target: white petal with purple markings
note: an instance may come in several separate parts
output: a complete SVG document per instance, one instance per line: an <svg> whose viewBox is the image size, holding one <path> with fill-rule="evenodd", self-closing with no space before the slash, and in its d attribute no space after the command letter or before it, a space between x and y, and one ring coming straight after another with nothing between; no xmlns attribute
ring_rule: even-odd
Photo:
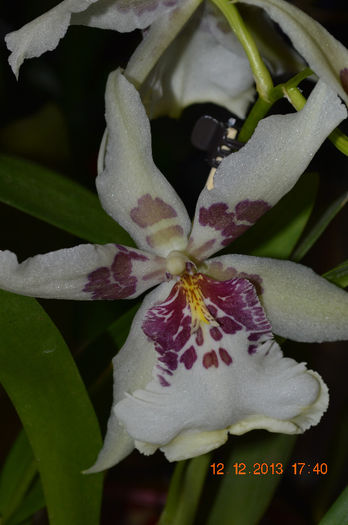
<svg viewBox="0 0 348 525"><path fill-rule="evenodd" d="M148 338L154 341L158 358L153 370L153 380L144 388L134 391L115 406L115 414L135 441L136 448L149 454L160 447L170 460L179 460L201 454L217 447L227 439L228 432L239 434L255 428L261 428L288 433L299 433L318 422L327 406L327 389L317 374L307 371L304 365L283 357L278 345L272 339L271 327L258 300L253 286L246 279L234 279L223 282L215 281L201 274L189 275L185 274L175 285L166 300L149 309L142 327Z"/></svg>
<svg viewBox="0 0 348 525"><path fill-rule="evenodd" d="M290 39L294 47L305 59L308 63L311 69L348 103L348 95L343 88L340 79L340 72L348 66L348 50L323 27L319 23L304 12L287 1L279 0L237 0L245 4L257 6L265 10L270 17L276 22Z"/></svg>
<svg viewBox="0 0 348 525"><path fill-rule="evenodd" d="M204 272L216 279L222 280L238 277L247 279L255 285L274 333L296 341L313 342L348 340L348 293L319 276L309 268L302 265L288 261L242 255L227 255L211 259L204 264Z"/></svg>
<svg viewBox="0 0 348 525"><path fill-rule="evenodd" d="M260 121L251 139L240 151L231 154L223 159L213 178L202 191L197 204L193 227L187 251L193 256L201 260L214 253L231 242L249 228L272 206L293 187L327 136L348 115L345 107L334 92L323 82L319 81L310 96L305 106L299 113L271 116Z"/></svg>
<svg viewBox="0 0 348 525"><path fill-rule="evenodd" d="M144 388L151 379L152 371L156 361L156 354L153 343L145 334L141 328L147 311L156 303L163 300L169 292L172 285L168 283L164 283L146 296L132 323L128 337L123 347L113 359L114 375L114 398L103 447L99 454L96 462L86 473L98 472L111 467L120 461L130 453L134 447L134 440L128 433L123 425L119 422L114 409L118 402L130 393L139 388Z"/></svg>
<svg viewBox="0 0 348 525"><path fill-rule="evenodd" d="M164 256L174 250L183 250L187 243L187 235L191 226L190 220L182 202L174 190L155 165L152 158L150 125L138 93L134 86L128 82L118 69L109 76L106 92L106 115L108 135L106 147L104 170L97 177L97 188L101 202L105 210L120 224L125 228L134 239L139 247Z"/></svg>
<svg viewBox="0 0 348 525"><path fill-rule="evenodd" d="M19 263L15 254L9 251L0 251L0 288L16 293L35 297L86 300L133 298L165 279L165 260L153 254L115 244L97 245L86 244L41 255L37 255Z"/></svg>

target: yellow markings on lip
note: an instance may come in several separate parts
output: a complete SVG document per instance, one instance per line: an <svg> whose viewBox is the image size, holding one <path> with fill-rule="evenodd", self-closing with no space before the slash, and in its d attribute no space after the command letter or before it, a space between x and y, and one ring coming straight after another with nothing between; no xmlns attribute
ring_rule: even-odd
<svg viewBox="0 0 348 525"><path fill-rule="evenodd" d="M197 332L201 324L210 324L213 326L219 326L219 325L209 311L204 301L204 297L198 282L204 278L199 274L189 275L191 274L184 274L180 280L180 284L185 294L187 303L189 304L191 312L191 333Z"/></svg>

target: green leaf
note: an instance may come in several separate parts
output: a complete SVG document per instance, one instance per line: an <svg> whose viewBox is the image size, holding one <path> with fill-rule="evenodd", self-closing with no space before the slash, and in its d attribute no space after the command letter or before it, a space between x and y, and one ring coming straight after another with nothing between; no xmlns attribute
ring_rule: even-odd
<svg viewBox="0 0 348 525"><path fill-rule="evenodd" d="M319 238L337 214L345 205L348 201L348 192L346 192L329 205L329 206L319 219L296 248L294 252L291 257L292 260L296 262L300 261L306 254Z"/></svg>
<svg viewBox="0 0 348 525"><path fill-rule="evenodd" d="M342 263L336 267L329 271L322 275L326 278L326 279L343 288L347 287L348 285L348 260L347 260Z"/></svg>
<svg viewBox="0 0 348 525"><path fill-rule="evenodd" d="M264 475L256 475L252 474L255 463L266 463L267 465L281 463L285 468L295 441L296 437L279 434L273 434L260 431L233 440L237 444L232 448L230 456L225 464L224 476L220 476L220 486L214 501L206 525L252 525L257 524L265 511L272 498L277 485L281 479L281 475L269 473ZM235 463L246 464L245 474L236 475Z"/></svg>
<svg viewBox="0 0 348 525"><path fill-rule="evenodd" d="M18 436L7 457L0 476L0 513L3 523L7 523L8 517L12 515L20 503L37 473L37 463L33 455L31 447L26 436L25 432L21 431Z"/></svg>
<svg viewBox="0 0 348 525"><path fill-rule="evenodd" d="M348 486L347 486L320 522L319 525L348 525Z"/></svg>
<svg viewBox="0 0 348 525"><path fill-rule="evenodd" d="M208 469L211 457L211 454L207 454L185 461L181 461L177 463L171 483L166 505L159 521L159 525L189 525L193 522Z"/></svg>
<svg viewBox="0 0 348 525"><path fill-rule="evenodd" d="M5 525L22 525L24 521L34 515L38 510L42 509L45 505L45 500L40 479L41 478L37 477L30 489L21 503L20 507L18 509L10 519L2 522Z"/></svg>
<svg viewBox="0 0 348 525"><path fill-rule="evenodd" d="M313 209L318 187L318 175L315 173L304 174L291 191L287 194L249 230L239 239L230 246L234 253L243 253L256 256L267 257L273 257L283 259L287 259L290 255L303 231Z"/></svg>
<svg viewBox="0 0 348 525"><path fill-rule="evenodd" d="M18 296L0 290L0 380L12 401L22 422L37 461L49 515L50 525L98 525L102 483L102 475L82 476L81 471L93 463L102 444L98 423L86 391L70 353L57 329L44 311L34 299Z"/></svg>
<svg viewBox="0 0 348 525"><path fill-rule="evenodd" d="M103 210L96 195L75 182L41 166L22 160L8 157L0 156L0 201L16 208L46 222L93 243L102 243L115 242L134 247L134 243L128 234L113 220Z"/></svg>

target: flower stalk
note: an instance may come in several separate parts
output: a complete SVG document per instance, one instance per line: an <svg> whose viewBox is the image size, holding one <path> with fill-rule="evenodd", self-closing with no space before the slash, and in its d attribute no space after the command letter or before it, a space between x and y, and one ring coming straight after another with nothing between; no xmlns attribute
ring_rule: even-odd
<svg viewBox="0 0 348 525"><path fill-rule="evenodd" d="M213 3L219 8L226 18L231 28L234 32L242 45L247 55L256 83L256 87L260 97L265 101L269 101L269 94L273 86L272 78L267 68L262 59L255 43L236 7L227 0L212 0Z"/></svg>

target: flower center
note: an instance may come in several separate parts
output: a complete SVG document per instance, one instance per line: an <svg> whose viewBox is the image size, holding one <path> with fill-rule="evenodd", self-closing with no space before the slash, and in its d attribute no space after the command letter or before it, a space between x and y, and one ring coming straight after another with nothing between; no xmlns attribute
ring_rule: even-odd
<svg viewBox="0 0 348 525"><path fill-rule="evenodd" d="M185 295L187 304L189 305L191 313L191 334L197 331L202 323L214 326L219 326L214 318L209 311L204 301L204 297L200 287L200 283L203 279L203 274L193 274L185 273L178 283Z"/></svg>
<svg viewBox="0 0 348 525"><path fill-rule="evenodd" d="M189 260L187 256L181 252L179 251L171 251L167 257L166 264L166 270L173 276L182 274L185 270L186 266L186 264Z"/></svg>

